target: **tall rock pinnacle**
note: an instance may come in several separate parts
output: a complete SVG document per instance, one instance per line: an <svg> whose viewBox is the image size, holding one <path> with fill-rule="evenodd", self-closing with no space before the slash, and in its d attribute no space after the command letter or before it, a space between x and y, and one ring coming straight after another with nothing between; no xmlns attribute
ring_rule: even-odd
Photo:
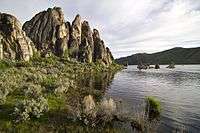
<svg viewBox="0 0 200 133"><path fill-rule="evenodd" d="M19 21L13 16L8 14L2 13L0 13L0 59L4 59L21 60L28 61L33 55L33 47L31 46L34 46L32 41L26 36L24 30L23 32L22 27Z"/></svg>
<svg viewBox="0 0 200 133"><path fill-rule="evenodd" d="M71 29L70 38L69 46L71 55L73 58L77 58L78 60L79 47L81 43L81 29L82 25L81 22L81 18L79 14L77 15L76 16L74 20L72 23Z"/></svg>

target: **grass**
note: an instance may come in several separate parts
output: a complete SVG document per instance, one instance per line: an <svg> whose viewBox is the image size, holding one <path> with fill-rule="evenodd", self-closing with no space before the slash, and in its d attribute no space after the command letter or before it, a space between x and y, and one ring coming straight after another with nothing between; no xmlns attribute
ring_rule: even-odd
<svg viewBox="0 0 200 133"><path fill-rule="evenodd" d="M146 99L146 113L148 113L149 118L152 119L153 119L159 116L161 112L161 104L159 100L158 100L154 97L146 97L145 101Z"/></svg>
<svg viewBox="0 0 200 133"><path fill-rule="evenodd" d="M5 89L9 92L7 96L4 104L0 105L0 132L32 132L39 131L37 132L64 131L72 131L75 129L79 131L87 130L87 127L76 121L73 121L77 118L71 114L79 110L81 102L85 96L91 94L99 101L105 92L104 88L109 85L110 82L113 78L115 72L121 69L121 66L114 64L109 67L102 66L101 64L94 64L96 63L87 64L69 60L64 58L61 59L54 56L47 58L42 58L38 56L34 56L30 62L15 61L15 62L4 60L0 61L0 89ZM25 94L24 95L24 90L29 88L32 87L35 91L40 90L40 93L35 92L31 92L35 94L40 94L46 98L48 102L49 107L49 111L43 114L39 119L33 118L29 121L18 123L14 122L15 118L13 114L14 108L17 102L21 101L27 98ZM57 93L59 94L53 92L54 89L60 90L64 89L63 93Z"/></svg>

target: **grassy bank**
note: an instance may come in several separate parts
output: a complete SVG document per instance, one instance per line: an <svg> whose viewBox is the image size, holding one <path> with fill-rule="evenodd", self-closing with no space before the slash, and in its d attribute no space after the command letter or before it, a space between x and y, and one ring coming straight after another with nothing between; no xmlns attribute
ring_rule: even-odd
<svg viewBox="0 0 200 133"><path fill-rule="evenodd" d="M98 102L103 96L106 86L108 86L116 72L122 68L121 66L114 64L108 67L104 66L99 63L86 64L74 61L70 61L66 59L62 59L55 57L43 58L35 57L29 62L23 62L3 60L0 63L0 132L31 132L58 131L62 132L66 131L75 132L83 130L93 131L93 129L80 123L78 116L82 107L82 102L85 96L90 95L94 96L95 100ZM108 129L109 130L115 130L113 129Z"/></svg>

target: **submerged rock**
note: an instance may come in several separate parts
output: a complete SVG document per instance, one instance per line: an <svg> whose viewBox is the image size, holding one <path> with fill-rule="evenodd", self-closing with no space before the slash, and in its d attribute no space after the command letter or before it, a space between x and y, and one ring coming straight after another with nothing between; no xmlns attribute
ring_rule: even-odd
<svg viewBox="0 0 200 133"><path fill-rule="evenodd" d="M176 68L175 67L175 64L173 62L168 66L167 67L167 68L172 69Z"/></svg>
<svg viewBox="0 0 200 133"><path fill-rule="evenodd" d="M159 64L156 64L155 67L155 69L160 69L160 68Z"/></svg>
<svg viewBox="0 0 200 133"><path fill-rule="evenodd" d="M8 14L2 13L0 13L0 59L7 59L18 60L29 61L29 60L33 55L33 42L27 37L25 33L22 29L22 27L19 21L13 16Z"/></svg>

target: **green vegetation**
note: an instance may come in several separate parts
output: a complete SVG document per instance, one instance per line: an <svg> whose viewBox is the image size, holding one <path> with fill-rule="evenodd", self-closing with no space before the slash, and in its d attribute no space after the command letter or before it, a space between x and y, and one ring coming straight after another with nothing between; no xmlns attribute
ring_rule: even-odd
<svg viewBox="0 0 200 133"><path fill-rule="evenodd" d="M75 128L77 131L88 131L89 127L90 131L94 131L93 127L90 127L92 125L85 125L84 121L80 119L83 114L83 101L85 96L91 95L95 98L95 102L99 102L102 99L106 86L108 86L113 77L114 73L122 68L120 65L113 64L109 67L96 63L87 64L69 60L66 58L58 58L54 56L43 58L36 56L29 62L2 60L0 63L1 68L0 69L0 132L30 132L59 131L64 132L65 130L70 131L74 131ZM108 127L107 130L115 130Z"/></svg>
<svg viewBox="0 0 200 133"><path fill-rule="evenodd" d="M161 112L161 107L160 100L159 102L156 98L152 97L147 97L146 100L146 112L148 115L150 119L151 119L155 118L159 116Z"/></svg>
<svg viewBox="0 0 200 133"><path fill-rule="evenodd" d="M52 132L50 131L60 132L124 132L125 129L121 129L115 126L115 123L130 122L134 128L137 128L142 131L146 131L152 128L150 125L146 115L139 117L127 117L118 112L119 104L112 99L104 99L105 88L109 85L113 78L115 73L123 67L113 63L110 67L103 66L101 63L95 63L87 64L69 60L65 58L58 58L54 56L47 58L43 58L35 56L30 62L25 62L17 61L13 62L9 61L2 61L1 63L3 67L0 72L0 132L25 132L29 133L37 131L40 132ZM154 108L160 112L160 104L152 98L149 98L149 108L155 112ZM94 127L98 126L98 128Z"/></svg>

